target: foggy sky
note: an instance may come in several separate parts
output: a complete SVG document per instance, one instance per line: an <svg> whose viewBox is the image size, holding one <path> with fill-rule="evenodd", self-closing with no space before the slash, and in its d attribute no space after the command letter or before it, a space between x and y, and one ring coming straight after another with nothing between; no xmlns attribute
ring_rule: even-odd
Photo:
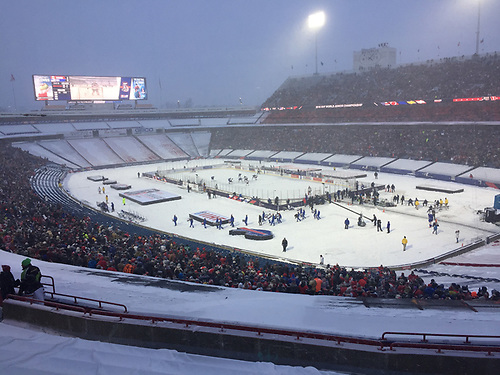
<svg viewBox="0 0 500 375"><path fill-rule="evenodd" d="M34 101L32 74L119 76L146 76L150 102L158 107L191 99L194 106L238 106L240 97L244 105L261 105L290 75L311 75L315 72L314 32L307 28L307 15L319 10L326 12L326 23L317 33L319 73L352 70L353 52L387 43L398 50L397 64L464 55L472 55L475 51L478 14L477 0L427 0L411 1L389 0L331 0L327 1L283 0L159 0L138 1L122 0L51 1L43 2L31 0L15 1L4 1L0 13L0 52L0 110L16 112L42 108L43 103ZM498 23L500 0L481 0L480 48L480 53L500 51L500 29Z"/></svg>

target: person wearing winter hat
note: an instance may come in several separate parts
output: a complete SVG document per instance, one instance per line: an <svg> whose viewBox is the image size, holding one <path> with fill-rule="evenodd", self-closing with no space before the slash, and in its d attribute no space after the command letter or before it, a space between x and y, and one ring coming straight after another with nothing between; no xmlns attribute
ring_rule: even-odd
<svg viewBox="0 0 500 375"><path fill-rule="evenodd" d="M21 278L19 292L18 294L33 298L37 300L44 300L44 290L43 286L40 281L41 277L41 272L39 268L31 264L31 259L26 257L21 263L23 270L21 274Z"/></svg>
<svg viewBox="0 0 500 375"><path fill-rule="evenodd" d="M0 272L0 292L1 290L0 299L0 306L2 305L2 301L6 298L7 295L11 294L15 294L15 290L14 287L16 286L16 282L10 270L10 266L8 265L2 265L2 272Z"/></svg>

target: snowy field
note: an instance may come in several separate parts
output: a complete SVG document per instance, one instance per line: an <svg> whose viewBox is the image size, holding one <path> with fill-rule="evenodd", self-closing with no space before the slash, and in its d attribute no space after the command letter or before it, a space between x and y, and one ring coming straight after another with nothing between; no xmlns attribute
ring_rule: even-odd
<svg viewBox="0 0 500 375"><path fill-rule="evenodd" d="M439 226L438 235L433 234L428 225L426 208L422 207L418 210L407 205L388 208L351 204L348 199L341 203L344 208L331 204L317 205L321 219L314 219L310 209L306 207L306 218L298 223L294 217L295 210L282 211L283 223L272 226L267 222L261 228L273 231L274 238L266 241L253 241L240 236L229 236L230 225L225 225L223 230L218 230L214 227L205 227L195 221L195 228L190 228L188 220L190 214L206 210L228 217L235 216L235 226L244 226L243 220L248 214L248 228L259 228L258 216L264 212L273 213L258 206L225 198L209 199L207 195L193 190L189 193L185 188L144 177L138 178L137 174L161 170L184 169L182 175L191 181L200 181L246 195L259 197L265 200L277 196L283 199L305 196L310 186L313 192L334 191L338 188L329 184L268 174L259 174L257 180L252 179L253 171L232 168L202 169L203 164L216 163L223 161L197 160L196 161L167 163L89 171L71 174L64 182L64 188L74 197L95 208L97 202L105 201L105 194L115 207L115 215L122 209L146 218L144 225L170 233L200 240L209 243L220 244L261 254L266 254L286 260L319 263L320 255L324 256L325 264L338 264L348 267L392 266L414 263L443 254L499 231L498 226L480 220L481 216L477 212L492 206L497 190L457 184L452 182L419 179L411 176L380 173L377 180L369 171L367 177L359 180L358 184L368 186L372 183L396 185L396 193L380 191L380 198L392 201L394 194L399 194L409 198L430 201L448 198L450 207L437 212ZM87 176L102 175L121 184L131 185L129 192L153 188L181 196L180 200L147 205L141 205L127 200L124 206L118 192L107 185L104 195L97 192L102 183L90 181ZM379 232L369 219L365 228L357 226L358 217L361 212L365 217L372 218L374 214L382 221L383 232ZM465 189L460 193L449 194L418 190L415 186L424 185L445 189ZM289 244L286 254L282 252L281 241L285 236ZM404 235L408 240L407 251L403 252L401 241ZM240 173L249 179L249 183L237 182ZM344 229L344 222L347 217L350 221L349 230ZM299 168L318 168L318 166L295 165ZM390 234L384 229L389 220L391 225ZM455 230L460 230L459 243L455 238ZM347 170L342 173L364 173L356 170ZM177 227L172 220L175 214L179 219ZM233 183L228 186L228 178L233 178ZM181 173L174 173L175 177L181 179ZM332 171L326 168L322 173L327 174Z"/></svg>
<svg viewBox="0 0 500 375"><path fill-rule="evenodd" d="M175 288L146 286L138 281L152 280L147 277L104 271L33 260L34 264L40 267L43 273L54 277L59 293L71 294L126 304L131 313L217 321L229 323L319 332L379 339L384 331L445 333L454 334L500 335L500 314L493 308L479 309L477 313L467 308L451 310L431 309L366 308L359 300L345 297L315 296L265 292L200 285L197 291L185 291ZM159 350L131 347L66 337L10 321L0 322L0 373L14 375L35 372L39 374L95 374L106 375L123 374L204 374L208 375L253 374L340 374L341 372L320 371L311 367L278 366L271 363L257 363L186 354L164 349ZM14 277L19 278L21 269L20 264L24 257L0 251L0 263L12 265ZM129 278L135 282L127 282Z"/></svg>

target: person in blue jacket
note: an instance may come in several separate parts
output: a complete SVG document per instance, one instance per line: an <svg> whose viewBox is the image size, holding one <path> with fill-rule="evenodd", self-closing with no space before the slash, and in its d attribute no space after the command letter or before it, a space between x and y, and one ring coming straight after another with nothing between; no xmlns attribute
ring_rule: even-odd
<svg viewBox="0 0 500 375"><path fill-rule="evenodd" d="M346 229L350 228L349 227L350 222L348 218L346 218L345 222L344 220L345 228Z"/></svg>

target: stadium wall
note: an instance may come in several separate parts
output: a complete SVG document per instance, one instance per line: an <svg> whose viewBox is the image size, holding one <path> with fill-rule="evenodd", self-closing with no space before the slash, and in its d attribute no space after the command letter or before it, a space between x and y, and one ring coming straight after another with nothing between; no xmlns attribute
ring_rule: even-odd
<svg viewBox="0 0 500 375"><path fill-rule="evenodd" d="M70 312L8 299L4 301L3 314L5 319L34 325L83 339L156 349L165 348L195 354L242 360L272 362L279 365L306 366L341 371L368 371L372 374L402 373L440 374L476 373L487 374L497 374L500 359L494 356L460 355L456 353L442 352L438 355L432 350L383 350L375 346L378 340L359 339L351 338L351 343L294 337L278 337L274 334L263 334L248 331L244 332L223 328L192 326L180 323L166 323L147 321L137 321L112 317L100 318L76 312Z"/></svg>

